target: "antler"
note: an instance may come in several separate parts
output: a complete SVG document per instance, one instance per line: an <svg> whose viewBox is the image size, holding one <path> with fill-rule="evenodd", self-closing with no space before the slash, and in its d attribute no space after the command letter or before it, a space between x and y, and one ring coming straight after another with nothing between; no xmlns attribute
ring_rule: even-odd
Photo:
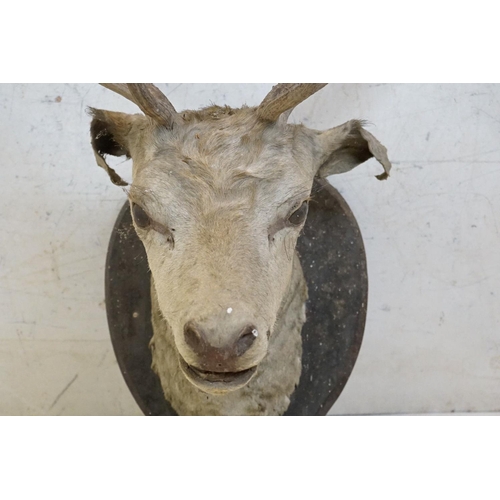
<svg viewBox="0 0 500 500"><path fill-rule="evenodd" d="M101 83L101 85L121 95L137 105L146 115L150 117L159 124L169 129L171 129L176 121L178 121L178 115L175 109L166 96L154 85L150 83L135 84L115 83Z"/></svg>
<svg viewBox="0 0 500 500"><path fill-rule="evenodd" d="M278 120L279 116L286 111L293 108L326 85L325 83L305 83L301 84L297 83L281 83L274 86L264 99L257 109L257 114L262 120L274 122Z"/></svg>

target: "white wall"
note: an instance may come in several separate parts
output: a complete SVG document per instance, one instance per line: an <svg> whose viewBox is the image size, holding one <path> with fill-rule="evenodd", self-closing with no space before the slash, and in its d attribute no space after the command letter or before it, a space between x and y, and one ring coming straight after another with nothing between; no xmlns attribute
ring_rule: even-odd
<svg viewBox="0 0 500 500"><path fill-rule="evenodd" d="M361 227L367 252L370 289L367 325L363 345L354 372L331 413L481 412L500 411L500 85L433 85L331 84L297 108L291 119L321 130L353 118L362 118L374 123L370 130L387 146L394 168L391 178L383 183L374 178L381 168L373 159L346 175L329 178L348 201ZM0 414L140 414L121 377L109 340L104 305L104 263L110 231L126 195L108 181L105 172L96 166L89 143L89 119L85 112L86 105L136 113L132 104L95 84L15 85L0 85L0 382ZM178 109L201 107L211 102L236 106L257 104L271 87L267 84L218 85L158 84Z"/></svg>

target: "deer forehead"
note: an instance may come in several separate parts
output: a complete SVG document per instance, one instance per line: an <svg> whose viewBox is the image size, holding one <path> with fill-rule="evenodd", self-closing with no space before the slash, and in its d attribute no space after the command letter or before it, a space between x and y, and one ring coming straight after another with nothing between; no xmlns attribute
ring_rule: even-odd
<svg viewBox="0 0 500 500"><path fill-rule="evenodd" d="M234 121L234 116L225 120L209 123L204 122L186 125L174 133L160 129L155 130L153 137L146 138L143 142L148 145L134 162L134 185L136 190L149 192L157 205L168 204L185 205L197 211L211 212L215 209L236 210L248 210L260 205L272 209L278 207L289 199L302 193L307 197L312 184L314 172L311 166L313 157L307 136L297 126L273 127L256 124L245 126Z"/></svg>
<svg viewBox="0 0 500 500"><path fill-rule="evenodd" d="M198 170L202 169L218 171L223 174L256 175L265 178L276 176L288 165L298 164L299 170L302 163L306 163L310 174L310 164L314 158L315 141L313 133L301 125L271 124L259 122L249 109L229 110L235 113L216 120L195 121L187 121L173 131L161 127L145 128L138 138L138 153L147 162L155 161L160 167L161 164L180 168L186 165ZM189 112L197 116L200 112Z"/></svg>
<svg viewBox="0 0 500 500"><path fill-rule="evenodd" d="M283 171L283 176L257 177L250 173L235 170L229 171L222 171L216 167L210 167L199 169L188 166L178 167L167 165L150 164L138 173L130 189L131 199L140 205L152 215L157 215L162 219L170 219L171 224L176 221L180 223L203 219L207 221L216 220L228 223L241 223L261 217L263 223L272 223L275 214L285 215L295 204L299 204L309 196L313 178Z"/></svg>

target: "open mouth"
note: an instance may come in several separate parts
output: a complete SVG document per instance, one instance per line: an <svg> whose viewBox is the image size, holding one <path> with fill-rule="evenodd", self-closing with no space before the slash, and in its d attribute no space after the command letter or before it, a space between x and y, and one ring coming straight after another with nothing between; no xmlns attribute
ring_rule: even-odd
<svg viewBox="0 0 500 500"><path fill-rule="evenodd" d="M253 377L257 370L257 366L237 372L218 372L204 371L186 363L182 357L179 357L180 365L183 372L186 377L191 383L204 392L215 394L222 394L239 389L246 385Z"/></svg>

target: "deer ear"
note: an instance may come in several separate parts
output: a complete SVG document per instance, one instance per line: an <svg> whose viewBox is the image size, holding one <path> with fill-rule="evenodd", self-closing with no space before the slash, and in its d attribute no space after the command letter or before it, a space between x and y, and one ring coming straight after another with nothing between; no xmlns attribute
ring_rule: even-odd
<svg viewBox="0 0 500 500"><path fill-rule="evenodd" d="M317 138L320 146L320 164L316 175L320 177L326 177L330 175L343 173L351 170L358 165L364 162L370 158L375 157L383 166L384 172L376 177L380 180L386 179L389 175L391 164L388 158L386 148L369 132L362 128L363 122L356 120L352 120L339 126L320 133Z"/></svg>
<svg viewBox="0 0 500 500"><path fill-rule="evenodd" d="M91 134L91 142L97 163L101 167L107 172L111 180L115 185L122 186L129 185L107 163L105 160L106 155L121 156L131 157L130 151L133 134L137 121L145 119L140 115L130 115L122 113L89 108L89 114L93 117L90 128Z"/></svg>

